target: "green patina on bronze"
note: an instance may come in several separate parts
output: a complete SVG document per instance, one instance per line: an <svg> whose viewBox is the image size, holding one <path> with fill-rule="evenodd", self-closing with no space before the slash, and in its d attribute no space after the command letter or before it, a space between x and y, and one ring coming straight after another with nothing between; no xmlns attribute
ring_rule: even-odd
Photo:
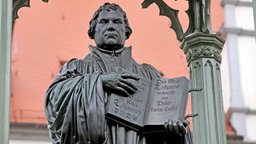
<svg viewBox="0 0 256 144"><path fill-rule="evenodd" d="M134 85L142 78L152 81L161 77L160 73L153 67L148 64L139 64L131 57L131 48L125 48L124 45L125 40L128 39L132 31L129 25L125 12L116 4L106 3L95 12L90 23L88 34L95 42L97 47L90 46L90 52L84 59L73 59L64 65L56 78L47 91L45 101L45 110L48 121L48 126L50 133L51 139L53 143L70 144L82 144L86 143L95 144L159 144L192 144L191 135L188 126L189 122L184 118L180 120L172 119L167 119L162 124L163 131L159 132L145 131L137 131L119 123L110 119L105 119L106 109L111 93L121 97L128 97L133 95L141 87ZM125 69L122 73L116 72L117 67ZM195 115L190 115L186 117L192 117Z"/></svg>
<svg viewBox="0 0 256 144"><path fill-rule="evenodd" d="M221 57L221 52L224 44L224 40L217 35L212 32L211 24L210 9L210 0L188 0L189 4L189 8L187 11L189 18L189 26L185 33L183 31L180 23L177 16L178 15L178 11L171 8L165 3L161 0L144 0L141 7L145 8L154 3L158 6L160 10L160 14L168 17L173 22L171 27L176 33L178 41L182 41L181 48L184 51L190 70L191 88L202 88L202 91L196 92L192 92L192 112L199 114L198 118L193 119L193 143L200 144L227 144L226 138L224 118L223 101L222 93L220 69Z"/></svg>
<svg viewBox="0 0 256 144"><path fill-rule="evenodd" d="M10 114L10 86L11 66L11 49L12 33L12 29L11 24L12 20L11 15L12 17L12 1L8 1L4 0L0 2L0 15L1 13L0 20L0 31L1 35L0 42L0 144L8 144L9 142L9 138L10 118L9 120Z"/></svg>
<svg viewBox="0 0 256 144"><path fill-rule="evenodd" d="M19 18L18 14L18 10L23 7L30 7L30 0L13 0L13 9L12 18L13 24L17 18ZM48 0L41 0L44 2L48 2Z"/></svg>
<svg viewBox="0 0 256 144"><path fill-rule="evenodd" d="M160 11L160 15L166 16L170 19L172 23L171 27L176 33L177 38L180 42L181 41L187 36L193 33L201 32L204 33L212 33L211 21L210 8L210 0L188 0L189 4L189 8L186 12L189 18L189 25L188 30L184 31L178 18L178 13L179 11L172 8L168 5L162 0L143 0L145 1L141 4L143 8L147 8L149 6L154 3L159 7Z"/></svg>
<svg viewBox="0 0 256 144"><path fill-rule="evenodd" d="M192 93L192 111L199 114L198 118L193 119L193 143L222 144L227 144L226 135L224 119L223 100L222 94L221 77L220 69L221 57L220 53L221 53L224 44L224 40L215 34L195 33L191 35L186 37L182 43L181 47L187 57L187 60L190 71L191 87L196 88L202 88L202 91L194 93Z"/></svg>

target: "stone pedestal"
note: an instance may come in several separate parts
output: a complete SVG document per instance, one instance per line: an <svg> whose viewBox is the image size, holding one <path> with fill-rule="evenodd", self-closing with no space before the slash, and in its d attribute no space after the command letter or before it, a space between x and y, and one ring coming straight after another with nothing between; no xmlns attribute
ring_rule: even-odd
<svg viewBox="0 0 256 144"><path fill-rule="evenodd" d="M224 40L215 34L193 33L195 34L188 35L183 41L181 47L186 55L187 60L190 71L191 88L202 88L202 91L198 92L192 92L192 112L200 114L195 118L193 118L193 142L196 144L227 144L226 138L225 125L224 119L223 100L222 95L221 80L220 69L221 57L220 53L224 44Z"/></svg>

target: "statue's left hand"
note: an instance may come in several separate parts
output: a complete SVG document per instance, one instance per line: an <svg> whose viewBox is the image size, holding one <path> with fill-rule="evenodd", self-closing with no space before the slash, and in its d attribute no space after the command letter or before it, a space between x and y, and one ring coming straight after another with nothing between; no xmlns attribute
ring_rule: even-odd
<svg viewBox="0 0 256 144"><path fill-rule="evenodd" d="M188 126L190 123L187 119L191 117L192 118L198 116L198 114L196 113L194 114L190 114L186 115L183 121L182 122L178 120L177 121L171 120L172 121L168 120L168 122L166 122L164 126L166 131L169 133L173 133L177 134L181 136L186 134L187 132Z"/></svg>
<svg viewBox="0 0 256 144"><path fill-rule="evenodd" d="M165 123L165 130L169 133L173 133L177 134L181 136L186 134L187 130L187 126L189 125L189 121L187 120L185 120L182 122L178 120L177 121L171 120L172 121L168 120L169 121Z"/></svg>

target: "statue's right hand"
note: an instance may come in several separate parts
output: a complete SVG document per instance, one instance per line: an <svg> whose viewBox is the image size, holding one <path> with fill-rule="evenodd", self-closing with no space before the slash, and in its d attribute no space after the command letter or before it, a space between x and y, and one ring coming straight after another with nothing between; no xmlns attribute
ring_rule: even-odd
<svg viewBox="0 0 256 144"><path fill-rule="evenodd" d="M134 82L139 80L139 78L135 75L130 74L126 73L118 74L120 73L110 72L112 73L102 74L100 77L102 81L104 89L108 92L112 92L120 94L124 96L129 96L134 93L135 93L137 89L135 85L134 86Z"/></svg>

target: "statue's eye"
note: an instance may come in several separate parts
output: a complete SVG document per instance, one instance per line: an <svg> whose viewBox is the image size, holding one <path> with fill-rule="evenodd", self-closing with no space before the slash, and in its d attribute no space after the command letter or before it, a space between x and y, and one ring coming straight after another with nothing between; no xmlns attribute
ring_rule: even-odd
<svg viewBox="0 0 256 144"><path fill-rule="evenodd" d="M122 24L123 23L121 19L118 19L113 21L115 22L113 23L118 24Z"/></svg>
<svg viewBox="0 0 256 144"><path fill-rule="evenodd" d="M104 24L108 22L107 20L103 19L102 18L99 22L100 24Z"/></svg>

